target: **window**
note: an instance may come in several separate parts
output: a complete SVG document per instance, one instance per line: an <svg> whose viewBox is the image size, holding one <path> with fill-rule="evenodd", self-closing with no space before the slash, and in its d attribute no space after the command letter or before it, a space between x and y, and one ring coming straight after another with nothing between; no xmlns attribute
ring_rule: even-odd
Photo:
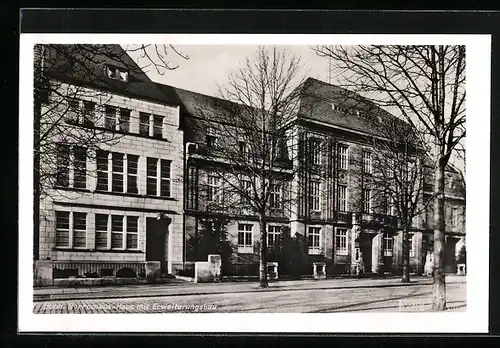
<svg viewBox="0 0 500 348"><path fill-rule="evenodd" d="M347 186L343 185L338 185L338 195L337 210L340 212L346 212L347 210Z"/></svg>
<svg viewBox="0 0 500 348"><path fill-rule="evenodd" d="M147 161L147 194L150 195L157 195L157 190L158 172L157 167L158 163L158 159L154 158L149 158L148 156Z"/></svg>
<svg viewBox="0 0 500 348"><path fill-rule="evenodd" d="M108 229L109 231L108 225L109 215L101 214L96 214L95 217L95 248L98 249L107 249L108 243Z"/></svg>
<svg viewBox="0 0 500 348"><path fill-rule="evenodd" d="M242 191L241 200L241 204L246 205L250 205L251 200L250 200L249 196L250 198L252 194L252 184L250 180L246 179L241 179L241 185Z"/></svg>
<svg viewBox="0 0 500 348"><path fill-rule="evenodd" d="M363 152L363 172L367 174L371 174L372 172L372 154L369 152Z"/></svg>
<svg viewBox="0 0 500 348"><path fill-rule="evenodd" d="M127 159L127 192L130 193L138 193L138 161L139 157L134 155L129 155L129 153L126 157Z"/></svg>
<svg viewBox="0 0 500 348"><path fill-rule="evenodd" d="M78 248L86 248L86 213L81 213L73 212L73 247Z"/></svg>
<svg viewBox="0 0 500 348"><path fill-rule="evenodd" d="M56 211L56 223L55 221L56 229L56 247L81 248L86 248L86 220L87 214L79 212L66 212Z"/></svg>
<svg viewBox="0 0 500 348"><path fill-rule="evenodd" d="M130 130L130 110L122 109L120 109L120 131L127 132L131 131Z"/></svg>
<svg viewBox="0 0 500 348"><path fill-rule="evenodd" d="M384 236L384 256L389 257L391 257L393 254L393 238L388 236Z"/></svg>
<svg viewBox="0 0 500 348"><path fill-rule="evenodd" d="M345 170L349 169L348 168L348 146L344 145L339 145L338 149L339 163L339 168Z"/></svg>
<svg viewBox="0 0 500 348"><path fill-rule="evenodd" d="M139 129L139 134L146 136L149 136L150 130L149 132L150 126L149 120L151 115L140 112L140 117L139 124L140 122Z"/></svg>
<svg viewBox="0 0 500 348"><path fill-rule="evenodd" d="M96 190L108 191L108 178L109 166L108 159L110 154L106 151L98 150L97 153L97 185Z"/></svg>
<svg viewBox="0 0 500 348"><path fill-rule="evenodd" d="M249 224L238 224L238 253L253 253L253 244L252 231L253 225Z"/></svg>
<svg viewBox="0 0 500 348"><path fill-rule="evenodd" d="M371 207L371 190L369 189L363 189L363 212L366 213L370 213L372 212Z"/></svg>
<svg viewBox="0 0 500 348"><path fill-rule="evenodd" d="M269 191L270 189L269 206L272 208L280 208L281 206L282 193L282 189L281 185L274 183L275 184L270 184Z"/></svg>
<svg viewBox="0 0 500 348"><path fill-rule="evenodd" d="M62 144L57 144L56 163L56 186L67 187L69 186L69 176L70 150L70 146Z"/></svg>
<svg viewBox="0 0 500 348"><path fill-rule="evenodd" d="M84 101L84 125L89 126L94 126L95 122L95 110L96 104L93 102L88 101Z"/></svg>
<svg viewBox="0 0 500 348"><path fill-rule="evenodd" d="M355 248L355 253L354 257L356 262L359 262L360 261L361 251L360 253L360 248L358 247Z"/></svg>
<svg viewBox="0 0 500 348"><path fill-rule="evenodd" d="M321 233L321 228L319 227L310 227L309 226L307 235L308 243L308 250L309 254L314 254L316 255L321 253L321 247L320 243Z"/></svg>
<svg viewBox="0 0 500 348"><path fill-rule="evenodd" d="M123 247L123 222L124 216L116 215L111 215L111 248L114 249L122 249Z"/></svg>
<svg viewBox="0 0 500 348"><path fill-rule="evenodd" d="M348 255L348 251L347 246L348 244L347 229L343 228L336 228L335 231L335 246L336 254L341 255Z"/></svg>
<svg viewBox="0 0 500 348"><path fill-rule="evenodd" d="M319 139L314 139L314 138L309 140L309 153L311 160L313 164L320 164L321 162L321 151L320 147L321 143Z"/></svg>
<svg viewBox="0 0 500 348"><path fill-rule="evenodd" d="M163 117L159 116L153 115L153 137L158 138L162 138L163 136Z"/></svg>
<svg viewBox="0 0 500 348"><path fill-rule="evenodd" d="M387 215L391 216L395 216L397 215L397 211L396 200L394 196L393 195L389 195L386 199L387 203Z"/></svg>
<svg viewBox="0 0 500 348"><path fill-rule="evenodd" d="M56 247L70 247L70 241L69 237L70 231L70 224L69 220L70 212L62 212L56 211Z"/></svg>
<svg viewBox="0 0 500 348"><path fill-rule="evenodd" d="M68 122L78 124L80 123L80 116L81 112L80 107L80 100L76 99L71 99L69 100L68 101L68 108L66 114L66 118Z"/></svg>
<svg viewBox="0 0 500 348"><path fill-rule="evenodd" d="M160 170L161 181L160 186L160 196L165 197L170 197L171 195L171 161L162 159L160 161L161 165Z"/></svg>
<svg viewBox="0 0 500 348"><path fill-rule="evenodd" d="M279 247L279 244L281 232L281 226L270 225L268 226L267 239L267 245L269 248L274 247Z"/></svg>
<svg viewBox="0 0 500 348"><path fill-rule="evenodd" d="M95 247L97 250L120 249L134 250L138 248L138 216L106 215L108 214L95 214Z"/></svg>
<svg viewBox="0 0 500 348"><path fill-rule="evenodd" d="M452 207L452 211L451 209L452 215L452 226L457 227L459 224L459 211L457 207Z"/></svg>
<svg viewBox="0 0 500 348"><path fill-rule="evenodd" d="M414 245L413 247L414 239L414 235L410 235L409 238L408 243L409 251L409 255L410 257L414 257Z"/></svg>
<svg viewBox="0 0 500 348"><path fill-rule="evenodd" d="M310 184L310 210L316 212L320 211L320 182L318 181L311 181Z"/></svg>
<svg viewBox="0 0 500 348"><path fill-rule="evenodd" d="M207 200L210 202L221 203L221 199L219 183L219 178L215 175L208 175L207 182Z"/></svg>
<svg viewBox="0 0 500 348"><path fill-rule="evenodd" d="M74 172L73 179L73 187L85 189L86 187L86 175L87 171L86 160L87 158L86 149L82 147L73 147L73 168Z"/></svg>
<svg viewBox="0 0 500 348"><path fill-rule="evenodd" d="M215 148L217 145L217 135L216 137L215 129L212 127L208 127L207 132L206 140L208 148Z"/></svg>
<svg viewBox="0 0 500 348"><path fill-rule="evenodd" d="M239 141L238 143L239 149L239 153L242 159L247 159L248 157L248 153L247 144L243 141Z"/></svg>
<svg viewBox="0 0 500 348"><path fill-rule="evenodd" d="M112 153L112 192L123 192L124 186L124 155L120 153Z"/></svg>
<svg viewBox="0 0 500 348"><path fill-rule="evenodd" d="M65 187L82 188L86 188L86 174L87 170L86 163L86 148L75 146L72 147L65 144L56 144L56 186Z"/></svg>
<svg viewBox="0 0 500 348"><path fill-rule="evenodd" d="M111 130L115 130L116 128L116 116L117 110L115 107L107 106L105 108L105 128Z"/></svg>
<svg viewBox="0 0 500 348"><path fill-rule="evenodd" d="M108 65L107 67L106 65L106 73L107 77L117 80L123 81L126 82L128 81L128 71L122 68L113 67Z"/></svg>
<svg viewBox="0 0 500 348"><path fill-rule="evenodd" d="M138 217L136 216L127 216L126 219L127 223L126 228L126 248L129 249L137 249L138 247Z"/></svg>
<svg viewBox="0 0 500 348"><path fill-rule="evenodd" d="M171 197L171 161L163 159L159 160L155 158L151 158L147 157L147 194L152 195L164 197Z"/></svg>

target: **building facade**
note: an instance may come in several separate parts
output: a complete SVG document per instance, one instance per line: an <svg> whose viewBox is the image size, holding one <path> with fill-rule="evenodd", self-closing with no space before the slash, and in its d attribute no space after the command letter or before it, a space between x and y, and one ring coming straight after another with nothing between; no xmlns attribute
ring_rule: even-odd
<svg viewBox="0 0 500 348"><path fill-rule="evenodd" d="M72 75L74 64L59 56L52 57L63 69L46 70L47 81L57 83L55 89L34 110L41 115L64 115L66 134L98 131L109 137L97 146L86 146L54 132L50 142L56 149L51 161L39 165L55 168L55 180L39 201L39 223L35 237L35 279L40 284L48 284L42 273L49 269L50 277L122 275L144 277L152 265L158 265L158 273L192 274L194 261L206 261L206 252L223 254L223 274L229 276L257 276L259 271L260 222L256 213L224 197L221 180L210 173L210 168L225 165L214 150L221 136L209 122L217 122L215 115L228 101L152 82L119 46L105 45L105 49L117 53L93 56L93 78ZM340 274L399 272L402 266L402 234L396 214L376 204L378 197L369 190L373 164L370 155L378 151L368 139L377 135L372 122L393 116L372 105L364 109L345 96L341 88L310 78L301 87L300 106L292 124L293 142L298 144L297 155L282 161L283 184L270 193L271 202L266 217L268 260L278 262L280 274L311 274L314 262L325 263L327 275ZM455 255L465 242L465 189L463 180L458 171L450 167L447 173L446 196L446 237L447 272L456 272ZM410 265L413 272L423 273L428 251L432 250L432 204L414 220L410 238ZM424 197L432 196L432 178L427 176ZM49 51L38 54L49 62ZM199 246L204 243L206 251L199 253Z"/></svg>

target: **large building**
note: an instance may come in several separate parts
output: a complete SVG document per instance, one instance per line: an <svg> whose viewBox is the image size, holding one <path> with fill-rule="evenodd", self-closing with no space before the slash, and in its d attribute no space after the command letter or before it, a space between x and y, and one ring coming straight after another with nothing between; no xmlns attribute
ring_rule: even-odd
<svg viewBox="0 0 500 348"><path fill-rule="evenodd" d="M35 111L41 115L64 114L66 128L71 132L99 132L110 137L96 146L73 145L58 132L52 133L51 144L57 148L50 164L42 160L40 166L53 166L56 170L55 180L39 202L39 225L35 234L35 274L39 284L51 283L44 274L50 277L123 275L143 277L152 269L171 274L191 274L194 261L206 261L205 256L192 249L197 236L217 227L214 222L224 220L226 251L228 255L223 261L223 274L258 276L260 235L258 217L250 211L223 205L218 190L221 184L207 169L218 161L213 151L218 136L208 124L217 120L214 116L228 101L152 82L118 45L91 46L92 58L77 59L82 54L80 45L54 49L49 46L40 52L48 81L57 84ZM374 125L379 119L394 117L373 105L355 106L345 96L345 90L309 77L300 88L300 106L292 124L297 143L305 144L294 159L284 159L283 165L301 169L284 178L291 184L273 193L273 197L290 196L288 209L274 209L266 221L269 261L278 261L280 270L292 267L287 258L303 259L302 274L311 274L313 262L325 263L327 274L346 274L357 272L361 261L366 272L399 272L402 264L402 236L396 215L373 204L368 188L372 152L378 151L367 139L377 135ZM459 172L450 167L447 172L446 201L447 266L449 272L455 272L455 255L465 239L465 187ZM432 247L431 210L417 218L412 227L410 247L410 264L414 272L422 273L427 253ZM78 62L91 62L92 75L76 74ZM293 248L283 243L284 232L292 239L304 241L302 247ZM431 195L431 178L426 177L425 195ZM318 156L314 146L316 141L325 145Z"/></svg>

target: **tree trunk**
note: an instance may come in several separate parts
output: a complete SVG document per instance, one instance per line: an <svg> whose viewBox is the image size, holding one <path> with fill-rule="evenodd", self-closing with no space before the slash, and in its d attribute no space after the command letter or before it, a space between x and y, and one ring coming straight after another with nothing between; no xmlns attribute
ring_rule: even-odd
<svg viewBox="0 0 500 348"><path fill-rule="evenodd" d="M264 220L264 214L260 213L259 216L260 240L260 260L259 277L260 281L259 286L261 288L268 288L267 273L266 250L267 248L267 237L266 224Z"/></svg>
<svg viewBox="0 0 500 348"><path fill-rule="evenodd" d="M409 244L408 242L409 230L408 226L405 226L402 232L403 233L402 237L402 258L403 262L402 273L402 282L410 283L410 275L409 254Z"/></svg>
<svg viewBox="0 0 500 348"><path fill-rule="evenodd" d="M444 174L445 164L443 160L439 159L435 169L434 198L434 253L433 282L432 310L437 311L444 311L446 308L446 292L445 283L444 260L445 229L444 208Z"/></svg>

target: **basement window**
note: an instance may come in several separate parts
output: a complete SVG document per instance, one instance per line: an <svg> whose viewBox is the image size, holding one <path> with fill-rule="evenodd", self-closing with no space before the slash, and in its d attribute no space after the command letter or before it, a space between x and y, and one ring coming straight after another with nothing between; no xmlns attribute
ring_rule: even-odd
<svg viewBox="0 0 500 348"><path fill-rule="evenodd" d="M128 82L128 71L125 69L107 65L106 68L106 76L112 79Z"/></svg>

